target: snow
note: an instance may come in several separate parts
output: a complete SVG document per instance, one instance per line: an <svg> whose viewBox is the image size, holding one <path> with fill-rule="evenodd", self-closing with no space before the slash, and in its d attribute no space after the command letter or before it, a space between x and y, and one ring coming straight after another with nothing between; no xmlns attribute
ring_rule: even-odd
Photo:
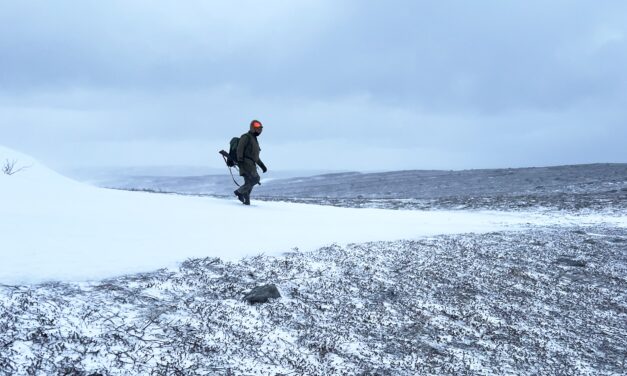
<svg viewBox="0 0 627 376"><path fill-rule="evenodd" d="M566 225L611 222L620 226L627 226L626 217L582 216L554 216L538 213L510 213L491 211L419 211L343 208L302 204L254 201L250 207L243 206L236 200L123 191L103 189L73 181L47 168L29 156L0 146L0 165L15 159L17 168L28 167L12 175L0 173L0 250L0 284L38 283L51 280L70 281L89 281L131 273L152 271L161 268L172 268L188 258L201 257L218 257L229 261L260 254L275 255L297 248L302 251L311 251L332 243L343 244L385 240L412 239L440 234L475 233L522 228L529 225L562 224Z"/></svg>

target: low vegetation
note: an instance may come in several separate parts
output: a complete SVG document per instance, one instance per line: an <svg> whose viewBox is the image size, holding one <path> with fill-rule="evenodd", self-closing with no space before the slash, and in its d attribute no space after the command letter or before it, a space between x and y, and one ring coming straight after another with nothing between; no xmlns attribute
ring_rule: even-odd
<svg viewBox="0 0 627 376"><path fill-rule="evenodd" d="M278 258L261 256L229 264L213 258L188 260L177 271L164 270L85 284L52 283L34 286L1 286L0 291L0 374L127 375L131 374L162 375L272 375L377 374L381 375L462 374L587 374L620 375L625 371L627 347L627 229L602 227L586 228L531 228L525 231L443 236L413 241L381 242L343 246L333 245L311 253L293 252ZM283 296L264 304L250 305L240 299L255 286L275 282Z"/></svg>

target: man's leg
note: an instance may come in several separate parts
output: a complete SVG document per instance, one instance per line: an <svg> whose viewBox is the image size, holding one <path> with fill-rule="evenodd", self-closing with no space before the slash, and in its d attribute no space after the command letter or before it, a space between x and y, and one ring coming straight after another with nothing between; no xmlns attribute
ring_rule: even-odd
<svg viewBox="0 0 627 376"><path fill-rule="evenodd" d="M250 194L257 183L259 183L260 179L259 175L255 173L254 174L246 173L243 175L244 179L244 183L237 191L243 196L245 205L250 205Z"/></svg>
<svg viewBox="0 0 627 376"><path fill-rule="evenodd" d="M239 186L238 189L235 190L234 193L237 197L240 202L245 203L245 200L244 195L239 192Z"/></svg>

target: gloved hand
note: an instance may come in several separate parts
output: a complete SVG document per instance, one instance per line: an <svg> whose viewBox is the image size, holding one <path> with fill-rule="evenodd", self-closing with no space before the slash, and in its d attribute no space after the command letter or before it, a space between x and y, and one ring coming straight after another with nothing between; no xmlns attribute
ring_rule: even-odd
<svg viewBox="0 0 627 376"><path fill-rule="evenodd" d="M261 165L262 172L265 173L267 172L267 168L264 166L266 165L262 166Z"/></svg>

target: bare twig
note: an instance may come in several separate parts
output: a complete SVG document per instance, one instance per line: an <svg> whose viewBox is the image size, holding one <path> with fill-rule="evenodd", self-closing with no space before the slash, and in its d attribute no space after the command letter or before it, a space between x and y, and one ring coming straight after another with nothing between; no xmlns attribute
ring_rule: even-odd
<svg viewBox="0 0 627 376"><path fill-rule="evenodd" d="M28 168L33 167L31 166L24 166L16 169L17 160L10 160L6 159L4 164L2 167L2 172L7 175L13 175Z"/></svg>

